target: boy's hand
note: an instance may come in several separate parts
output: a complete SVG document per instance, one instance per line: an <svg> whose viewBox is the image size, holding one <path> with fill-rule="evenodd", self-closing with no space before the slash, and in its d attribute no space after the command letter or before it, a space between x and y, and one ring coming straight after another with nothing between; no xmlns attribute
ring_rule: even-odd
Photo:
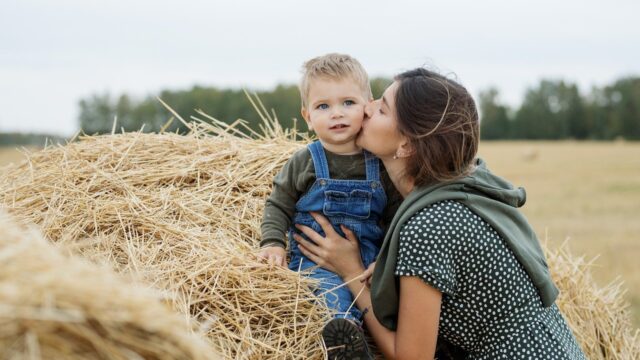
<svg viewBox="0 0 640 360"><path fill-rule="evenodd" d="M258 255L261 259L265 260L268 264L286 267L287 266L286 257L286 251L282 247L276 246L269 246L262 249Z"/></svg>

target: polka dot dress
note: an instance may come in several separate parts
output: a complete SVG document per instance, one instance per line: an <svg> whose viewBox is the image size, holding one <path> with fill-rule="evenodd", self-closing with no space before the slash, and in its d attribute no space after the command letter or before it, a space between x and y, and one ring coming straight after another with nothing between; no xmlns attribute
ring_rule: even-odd
<svg viewBox="0 0 640 360"><path fill-rule="evenodd" d="M442 201L425 208L413 216L404 226L400 234L399 250L396 276L416 276L443 293L439 329L440 336L468 352L468 359L586 359L556 306L544 307L536 289L525 271L499 234L487 223L461 203L454 201Z"/></svg>

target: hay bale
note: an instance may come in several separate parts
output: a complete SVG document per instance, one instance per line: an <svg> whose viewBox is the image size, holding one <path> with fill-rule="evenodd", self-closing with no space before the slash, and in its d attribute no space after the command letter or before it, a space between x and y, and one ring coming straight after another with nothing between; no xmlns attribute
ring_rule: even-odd
<svg viewBox="0 0 640 360"><path fill-rule="evenodd" d="M305 145L291 141L286 134L256 140L224 133L217 136L206 136L197 127L190 135L129 133L120 135L88 137L61 147L53 147L31 154L25 164L10 169L0 178L0 201L24 221L38 224L48 239L69 246L76 252L94 261L108 264L119 272L132 274L151 286L164 292L174 309L198 321L220 354L227 358L323 358L320 330L331 314L325 307L319 306L309 288L311 281L284 269L270 267L258 261L255 252L264 200L270 191L271 179L292 153Z"/></svg>
<svg viewBox="0 0 640 360"><path fill-rule="evenodd" d="M101 269L83 259L67 257L43 239L37 231L18 227L4 211L0 211L0 346L2 359L214 359L215 354L204 339L191 333L184 320L159 301L158 297L146 289L129 284L108 269Z"/></svg>
<svg viewBox="0 0 640 360"><path fill-rule="evenodd" d="M633 330L629 308L629 304L624 301L624 292L621 281L617 281L603 287L597 286L592 276L590 269L593 263L585 261L584 257L575 257L571 255L566 244L555 250L547 250L546 253L552 276L560 291L557 303L588 359L640 359L640 329Z"/></svg>
<svg viewBox="0 0 640 360"><path fill-rule="evenodd" d="M62 147L53 147L31 154L25 164L10 168L0 178L0 202L25 221L38 224L49 239L72 246L76 252L95 261L107 263L119 272L134 274L150 285L165 292L175 309L199 322L219 352L226 358L323 358L320 335L323 323L330 318L329 310L315 302L309 287L312 283L292 272L260 263L255 256L264 199L269 194L272 178L292 153L304 146L304 142L294 141L296 134L286 134L274 124L267 126L267 135L249 138L233 127L209 126L197 124L189 135L128 133L117 135L86 137ZM613 296L615 301L602 300L611 308L594 316L593 311L581 307L579 303L565 302L563 308L589 358L615 359L620 354L631 354L638 338L628 337L614 345L603 340L602 334L611 339L631 332L621 296L601 291L590 278L584 283L559 282L563 293L572 293L576 285L592 299ZM551 263L553 273L561 277L576 277L572 257L561 257ZM591 343L609 347L606 352L592 352ZM575 324L589 324L598 331L588 332ZM615 332L602 324L619 324Z"/></svg>

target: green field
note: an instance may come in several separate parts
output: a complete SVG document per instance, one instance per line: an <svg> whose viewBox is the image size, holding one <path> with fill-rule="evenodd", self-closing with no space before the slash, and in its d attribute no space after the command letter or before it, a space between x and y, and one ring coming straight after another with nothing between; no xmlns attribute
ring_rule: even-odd
<svg viewBox="0 0 640 360"><path fill-rule="evenodd" d="M480 156L484 158L492 170L515 184L526 188L528 200L523 209L542 240L547 239L549 246L555 247L567 241L574 255L583 255L589 259L598 256L592 271L598 282L604 284L619 278L623 280L628 290L627 297L632 305L635 325L640 326L640 229L640 143L620 142L611 143L579 142L483 142L480 147ZM0 166L20 160L24 156L14 149L0 149Z"/></svg>

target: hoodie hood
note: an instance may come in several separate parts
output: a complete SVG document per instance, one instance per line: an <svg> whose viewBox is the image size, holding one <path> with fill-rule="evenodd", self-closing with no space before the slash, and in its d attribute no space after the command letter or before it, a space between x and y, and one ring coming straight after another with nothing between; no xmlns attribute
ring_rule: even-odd
<svg viewBox="0 0 640 360"><path fill-rule="evenodd" d="M476 169L469 175L458 180L454 180L453 183L460 182L464 187L464 191L478 194L511 206L517 208L522 207L526 201L526 192L524 188L520 187L515 187L507 181L499 177L492 174L488 169L483 159L476 159Z"/></svg>

